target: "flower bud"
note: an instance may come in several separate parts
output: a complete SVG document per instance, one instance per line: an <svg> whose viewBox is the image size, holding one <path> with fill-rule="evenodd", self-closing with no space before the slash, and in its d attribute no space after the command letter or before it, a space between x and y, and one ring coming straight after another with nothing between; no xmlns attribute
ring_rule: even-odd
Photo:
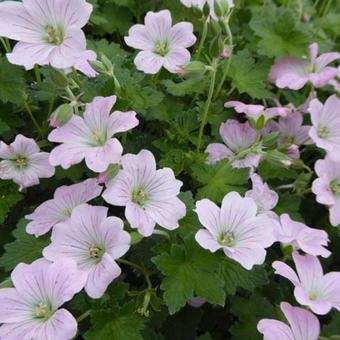
<svg viewBox="0 0 340 340"><path fill-rule="evenodd" d="M73 114L73 109L72 105L68 104L61 104L51 115L49 121L49 125L54 128L58 127L65 124L72 118Z"/></svg>
<svg viewBox="0 0 340 340"><path fill-rule="evenodd" d="M102 173L101 172L97 178L98 183L101 184L106 184L113 178L117 175L120 169L120 165L118 164L110 164L106 171Z"/></svg>
<svg viewBox="0 0 340 340"><path fill-rule="evenodd" d="M203 74L206 72L207 68L207 67L203 62L197 61L193 61L185 65L180 68L182 71L177 72L180 74L186 74L190 73L199 74Z"/></svg>
<svg viewBox="0 0 340 340"><path fill-rule="evenodd" d="M230 49L228 47L224 47L222 51L221 56L223 59L228 60L230 58L231 54Z"/></svg>

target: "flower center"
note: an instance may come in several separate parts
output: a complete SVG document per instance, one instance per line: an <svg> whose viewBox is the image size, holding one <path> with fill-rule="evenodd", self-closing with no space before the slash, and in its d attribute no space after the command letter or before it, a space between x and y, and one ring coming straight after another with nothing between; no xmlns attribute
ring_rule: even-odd
<svg viewBox="0 0 340 340"><path fill-rule="evenodd" d="M340 180L338 179L336 179L332 181L330 185L331 191L336 195L340 195Z"/></svg>
<svg viewBox="0 0 340 340"><path fill-rule="evenodd" d="M159 41L155 43L154 49L154 53L160 55L160 56L164 56L169 52L170 48L169 43L166 41Z"/></svg>
<svg viewBox="0 0 340 340"><path fill-rule="evenodd" d="M309 294L309 298L310 300L314 300L314 301L319 299L319 293L316 291L311 291Z"/></svg>
<svg viewBox="0 0 340 340"><path fill-rule="evenodd" d="M91 137L94 142L95 146L104 146L106 144L107 140L105 133L103 133L99 131L94 131L91 136Z"/></svg>
<svg viewBox="0 0 340 340"><path fill-rule="evenodd" d="M288 135L283 138L283 143L290 144L294 144L294 136L288 136Z"/></svg>
<svg viewBox="0 0 340 340"><path fill-rule="evenodd" d="M27 167L28 164L27 159L26 157L19 155L13 160L13 161L16 167L20 169L22 169L26 167Z"/></svg>
<svg viewBox="0 0 340 340"><path fill-rule="evenodd" d="M235 241L234 236L231 232L223 232L220 236L218 240L218 243L224 246L234 246L235 243L233 242Z"/></svg>
<svg viewBox="0 0 340 340"><path fill-rule="evenodd" d="M40 302L40 303L36 305L35 310L35 315L37 318L46 319L50 318L52 316L53 312L50 306L49 307L46 303Z"/></svg>
<svg viewBox="0 0 340 340"><path fill-rule="evenodd" d="M89 253L91 258L96 259L101 259L104 253L104 249L101 247L97 245L92 245L89 249Z"/></svg>
<svg viewBox="0 0 340 340"><path fill-rule="evenodd" d="M70 208L65 208L63 211L63 215L65 215L67 217L71 217L72 211L72 209Z"/></svg>
<svg viewBox="0 0 340 340"><path fill-rule="evenodd" d="M144 206L148 198L148 194L142 189L137 189L132 192L132 196L131 198L132 202L142 207L143 206Z"/></svg>
<svg viewBox="0 0 340 340"><path fill-rule="evenodd" d="M46 36L45 38L48 43L54 45L60 45L63 43L64 39L64 34L63 30L59 27L55 27L48 25L45 28Z"/></svg>
<svg viewBox="0 0 340 340"><path fill-rule="evenodd" d="M320 127L317 131L317 133L318 137L323 138L329 137L328 136L330 132L330 130L326 127Z"/></svg>

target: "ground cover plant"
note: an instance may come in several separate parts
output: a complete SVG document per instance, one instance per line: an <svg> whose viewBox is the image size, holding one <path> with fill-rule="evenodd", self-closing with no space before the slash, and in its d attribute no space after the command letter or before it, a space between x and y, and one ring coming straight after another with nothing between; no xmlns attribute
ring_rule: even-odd
<svg viewBox="0 0 340 340"><path fill-rule="evenodd" d="M339 59L340 4L331 0L36 0L9 1L0 1L0 339L11 340L113 339L118 340L212 339L320 340L340 338L340 77Z"/></svg>

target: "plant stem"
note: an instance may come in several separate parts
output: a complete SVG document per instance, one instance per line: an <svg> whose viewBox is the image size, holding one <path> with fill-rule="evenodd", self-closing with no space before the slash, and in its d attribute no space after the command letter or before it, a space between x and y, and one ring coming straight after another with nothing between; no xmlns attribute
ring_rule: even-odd
<svg viewBox="0 0 340 340"><path fill-rule="evenodd" d="M211 76L210 86L207 100L204 107L203 115L199 131L199 134L197 142L197 151L200 151L204 129L204 128L206 124L209 111L214 91L215 88L216 76L217 69L218 59L214 59L212 65L213 68Z"/></svg>
<svg viewBox="0 0 340 340"><path fill-rule="evenodd" d="M82 314L77 318L77 322L80 322L85 319L90 315L91 311L89 310L88 310Z"/></svg>
<svg viewBox="0 0 340 340"><path fill-rule="evenodd" d="M228 37L230 48L230 54L229 58L225 64L224 67L222 77L217 87L214 98L216 99L219 95L222 89L223 85L225 81L229 70L231 58L232 57L233 45L233 39L231 31L229 26L229 22L224 22L224 25L228 35Z"/></svg>
<svg viewBox="0 0 340 340"><path fill-rule="evenodd" d="M124 259L118 259L117 262L125 264L131 267L136 269L141 272L144 276L148 287L150 289L152 289L152 285L148 271L146 269L139 265Z"/></svg>
<svg viewBox="0 0 340 340"><path fill-rule="evenodd" d="M24 106L31 119L37 130L41 138L43 138L43 134L42 130L34 116L28 103L27 100L24 100Z"/></svg>
<svg viewBox="0 0 340 340"><path fill-rule="evenodd" d="M78 100L74 94L73 93L69 86L68 85L65 89L65 90L69 96L70 101L74 104L73 106L75 110L75 114L78 115L79 115L78 104Z"/></svg>
<svg viewBox="0 0 340 340"><path fill-rule="evenodd" d="M41 84L42 81L41 78L39 67L36 63L34 66L34 70L37 83L40 84Z"/></svg>
<svg viewBox="0 0 340 340"><path fill-rule="evenodd" d="M166 237L169 241L170 239L170 238L169 234L165 231L156 229L154 229L153 234L158 235L159 235Z"/></svg>
<svg viewBox="0 0 340 340"><path fill-rule="evenodd" d="M7 43L5 39L6 38L0 37L0 40L4 48L6 53L10 53L11 52L10 45L9 47Z"/></svg>
<svg viewBox="0 0 340 340"><path fill-rule="evenodd" d="M197 52L197 57L199 57L201 53L207 36L208 28L208 18L203 17L203 27L202 34L199 45Z"/></svg>

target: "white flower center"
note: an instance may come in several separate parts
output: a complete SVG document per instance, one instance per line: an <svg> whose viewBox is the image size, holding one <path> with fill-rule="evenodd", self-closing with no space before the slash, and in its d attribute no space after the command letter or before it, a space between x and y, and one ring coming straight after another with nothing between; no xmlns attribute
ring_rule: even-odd
<svg viewBox="0 0 340 340"><path fill-rule="evenodd" d="M64 33L61 27L60 26L54 27L50 25L47 25L45 28L46 35L45 38L46 42L53 45L60 45L63 43L64 39Z"/></svg>
<svg viewBox="0 0 340 340"><path fill-rule="evenodd" d="M65 208L63 211L63 215L67 217L71 217L72 211L72 209L70 208Z"/></svg>
<svg viewBox="0 0 340 340"><path fill-rule="evenodd" d="M223 246L227 246L231 247L235 245L235 241L234 236L231 232L222 232L218 239L218 243Z"/></svg>
<svg viewBox="0 0 340 340"><path fill-rule="evenodd" d="M328 137L330 132L329 128L325 127L319 127L319 130L318 128L317 133L318 137L322 138L326 138Z"/></svg>
<svg viewBox="0 0 340 340"><path fill-rule="evenodd" d="M89 253L91 258L98 260L100 260L102 257L105 251L103 248L103 247L96 245L92 245L89 249Z"/></svg>
<svg viewBox="0 0 340 340"><path fill-rule="evenodd" d="M314 301L319 299L320 297L320 296L319 292L318 292L314 290L313 290L309 292L309 299Z"/></svg>
<svg viewBox="0 0 340 340"><path fill-rule="evenodd" d="M21 170L24 168L26 168L28 164L27 158L23 156L19 155L17 157L12 160L17 168Z"/></svg>
<svg viewBox="0 0 340 340"><path fill-rule="evenodd" d="M338 179L336 179L331 182L330 186L332 193L336 195L340 195L340 180Z"/></svg>
<svg viewBox="0 0 340 340"><path fill-rule="evenodd" d="M91 138L93 141L95 146L103 146L105 145L107 141L107 137L106 134L100 131L94 131L91 136Z"/></svg>
<svg viewBox="0 0 340 340"><path fill-rule="evenodd" d="M169 52L170 48L170 46L168 42L166 41L159 41L155 43L154 48L154 53L164 57Z"/></svg>
<svg viewBox="0 0 340 340"><path fill-rule="evenodd" d="M148 193L143 190L145 189L140 188L133 190L131 198L132 202L142 207L144 206L147 201L149 197Z"/></svg>
<svg viewBox="0 0 340 340"><path fill-rule="evenodd" d="M49 319L53 314L54 313L50 306L49 306L45 303L41 302L35 306L34 312L36 317L40 319Z"/></svg>

